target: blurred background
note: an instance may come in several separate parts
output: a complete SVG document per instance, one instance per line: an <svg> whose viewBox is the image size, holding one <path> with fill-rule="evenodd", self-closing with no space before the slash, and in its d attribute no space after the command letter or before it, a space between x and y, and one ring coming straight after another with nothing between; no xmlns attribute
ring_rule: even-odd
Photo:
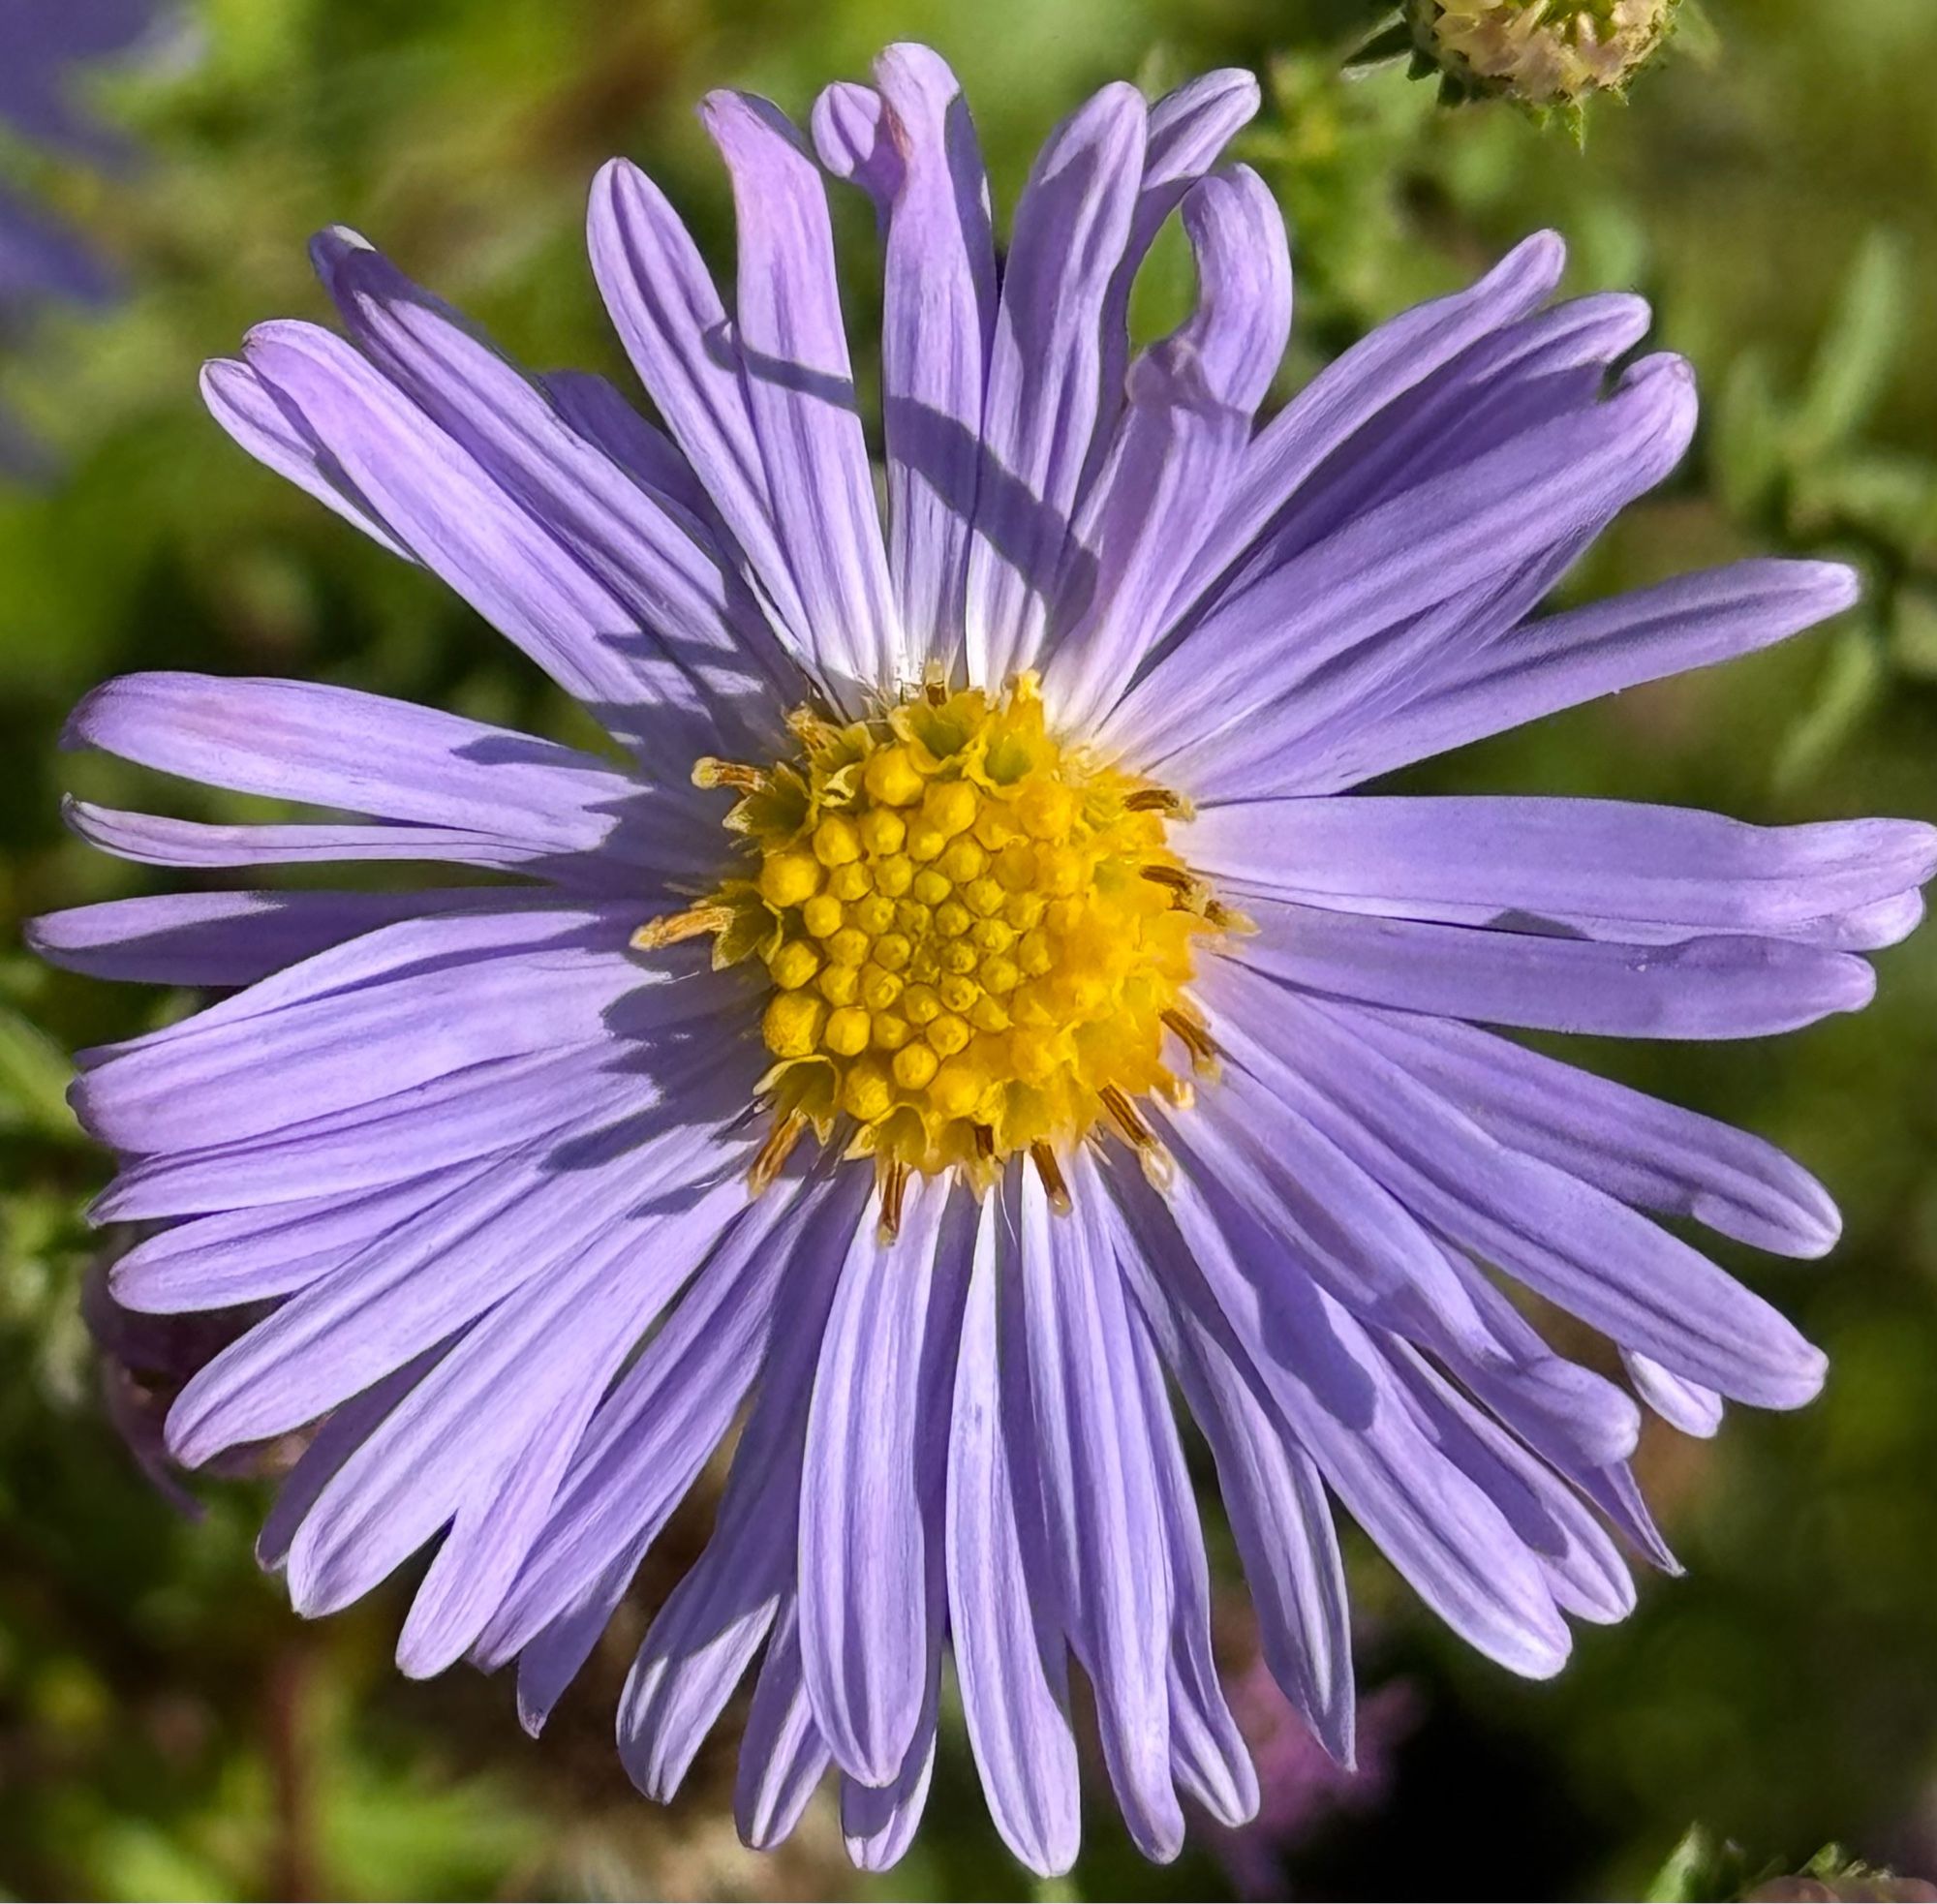
<svg viewBox="0 0 1937 1904"><path fill-rule="evenodd" d="M0 1895L101 1897L1006 1896L1022 1881L985 1820L958 1723L915 1851L885 1880L849 1871L830 1806L770 1860L741 1851L730 1823L731 1729L665 1812L631 1794L609 1744L615 1689L643 1621L632 1610L537 1745L517 1729L508 1686L462 1672L412 1686L389 1666L401 1588L317 1628L300 1624L250 1557L267 1479L198 1481L193 1514L144 1475L136 1454L181 1342L124 1344L134 1372L91 1346L82 1292L98 1248L79 1213L108 1172L65 1112L66 1052L179 1013L183 1000L49 974L17 949L19 921L41 910L155 887L63 837L61 789L114 792L113 772L56 752L64 711L100 677L139 666L293 674L392 692L546 730L564 718L517 657L453 599L241 455L202 414L196 368L261 318L325 314L302 244L323 223L354 224L532 364L625 372L581 251L585 187L606 155L628 153L666 183L716 261L731 258L727 194L691 110L709 85L751 85L795 111L894 37L932 40L966 77L1004 205L1045 129L1094 83L1242 63L1266 76L1266 110L1243 142L1294 221L1302 318L1284 390L1393 310L1463 282L1532 226L1555 225L1574 248L1569 288L1636 287L1656 300L1659 341L1695 358L1707 399L1704 434L1679 478L1628 516L1567 587L1596 595L1759 548L1849 557L1871 578L1864 609L1774 654L1583 710L1411 775L1417 786L1613 794L1711 806L1759 821L1937 812L1937 13L1928 0L1707 0L1710 26L1589 121L1584 148L1500 105L1444 110L1399 68L1346 81L1339 69L1380 10L1342 0L183 0L154 38L88 75L83 96L130 149L104 162L0 135L0 177L84 231L120 285L119 301L8 322L0 406L38 445L38 476L0 496ZM1258 1827L1220 1836L1199 1820L1176 1867L1146 1868L1098 1803L1076 1872L1041 1896L1731 1896L1838 1843L1848 1858L1930 1876L1937 1849L1937 933L1882 957L1879 1004L1778 1044L1586 1051L1588 1062L1776 1139L1832 1185L1848 1216L1845 1244L1825 1266L1734 1261L1832 1354L1829 1393L1801 1417L1734 1415L1713 1444L1650 1430L1640 1466L1686 1579L1645 1581L1640 1612L1617 1631L1586 1630L1558 1683L1526 1686L1462 1651L1360 1541L1351 1549L1367 1745L1358 1779L1328 1773L1255 1668L1247 1612L1232 1592L1219 1636L1269 1788ZM864 384L878 288L868 216L857 196L838 212ZM1166 329L1189 292L1177 252L1161 249L1139 291L1139 325ZM704 1515L662 1543L641 1610L704 1533ZM220 817L220 797L185 791L178 812Z"/></svg>

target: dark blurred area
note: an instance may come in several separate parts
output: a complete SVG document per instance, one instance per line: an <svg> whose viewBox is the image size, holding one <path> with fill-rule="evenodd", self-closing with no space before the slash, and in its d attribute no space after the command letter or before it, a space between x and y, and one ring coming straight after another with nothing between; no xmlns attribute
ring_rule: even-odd
<svg viewBox="0 0 1937 1904"><path fill-rule="evenodd" d="M1871 581L1862 609L1768 656L1605 702L1414 773L1418 787L1589 793L1709 806L1758 821L1937 813L1937 11L1928 0L1706 0L1708 23L1619 103L1591 111L1584 149L1499 105L1444 111L1401 69L1339 77L1380 10L1346 0L994 0L973 10L916 0L205 0L179 6L164 50L99 74L88 101L141 155L109 171L0 139L0 174L91 235L125 288L112 309L46 312L0 356L0 403L51 450L52 474L0 493L0 1895L92 1898L1008 1896L1024 1882L987 1823L958 1719L915 1850L885 1879L852 1873L825 1797L774 1858L742 1851L730 1824L730 1728L664 1812L632 1794L610 1747L615 1692L649 1608L705 1538L704 1508L674 1523L593 1666L536 1745L518 1730L508 1685L461 1671L416 1686L390 1666L401 1588L312 1628L251 1558L272 1470L194 1481L194 1514L150 1476L157 1418L194 1341L108 1323L109 1359L91 1346L83 1295L100 1247L80 1213L107 1175L62 1102L68 1051L158 1024L185 1001L48 973L18 949L18 923L39 911L159 886L63 835L61 790L129 791L129 773L56 752L65 710L96 679L141 666L305 675L561 732L572 717L469 610L240 454L201 412L195 374L261 318L324 315L303 253L312 229L349 222L477 319L522 362L627 374L582 256L584 192L600 161L626 152L666 184L716 262L731 260L728 196L691 108L710 85L751 86L798 113L892 38L930 39L968 83L1002 206L1047 128L1095 83L1242 63L1266 76L1267 108L1242 143L1293 218L1302 316L1284 390L1388 313L1462 282L1536 224L1570 239L1572 289L1639 288L1702 373L1707 421L1687 468L1623 522L1566 587L1592 596L1759 549L1848 557ZM1882 956L1878 1004L1788 1040L1744 1046L1579 1049L1582 1059L1777 1140L1830 1184L1847 1214L1844 1245L1823 1266L1728 1258L1831 1353L1829 1392L1799 1417L1732 1415L1713 1443L1651 1429L1640 1465L1685 1578L1651 1578L1623 1628L1584 1631L1563 1678L1528 1686L1460 1650L1362 1541L1351 1545L1366 1743L1357 1779L1330 1770L1260 1672L1226 1537L1211 1515L1226 1665L1267 1785L1259 1824L1234 1836L1199 1821L1176 1867L1145 1867L1099 1801L1075 1873L1039 1896L1556 1897L1879 1894L1856 1866L1937 1872L1937 936ZM865 203L847 194L837 211L858 366L871 372L879 278ZM1166 245L1138 288L1139 326L1167 329L1189 295L1187 265ZM242 805L194 788L172 810L227 818Z"/></svg>

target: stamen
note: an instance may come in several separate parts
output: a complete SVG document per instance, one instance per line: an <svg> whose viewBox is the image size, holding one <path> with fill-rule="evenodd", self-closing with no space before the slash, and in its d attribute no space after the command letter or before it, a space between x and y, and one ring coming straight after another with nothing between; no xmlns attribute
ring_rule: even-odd
<svg viewBox="0 0 1937 1904"><path fill-rule="evenodd" d="M796 1143L807 1127L807 1119L795 1112L776 1118L749 1172L749 1179L752 1194L757 1198L772 1185Z"/></svg>
<svg viewBox="0 0 1937 1904"><path fill-rule="evenodd" d="M1126 812L1157 812L1168 817L1187 817L1192 812L1190 804L1180 795L1166 788L1158 787L1139 788L1125 797L1123 805Z"/></svg>
<svg viewBox="0 0 1937 1904"><path fill-rule="evenodd" d="M1117 1086L1106 1086L1098 1092L1102 1103L1128 1142L1140 1152L1156 1144L1155 1134L1143 1119L1126 1093Z"/></svg>
<svg viewBox="0 0 1937 1904"><path fill-rule="evenodd" d="M977 1122L971 1126L974 1149L977 1156L986 1160L994 1157L996 1150L995 1132L989 1124Z"/></svg>
<svg viewBox="0 0 1937 1904"><path fill-rule="evenodd" d="M651 951L705 935L722 933L731 923L734 915L730 906L719 904L704 904L678 913L663 915L649 922L634 933L630 941L632 950Z"/></svg>
<svg viewBox="0 0 1937 1904"><path fill-rule="evenodd" d="M1040 1180L1052 1211L1059 1215L1068 1216L1073 1209L1073 1201L1053 1150L1046 1142L1038 1141L1030 1145L1029 1153Z"/></svg>
<svg viewBox="0 0 1937 1904"><path fill-rule="evenodd" d="M1212 1070L1217 1063L1220 1056L1218 1048L1207 1029L1184 1013L1173 1007L1167 1007L1160 1012L1161 1021L1186 1048L1196 1068L1201 1071Z"/></svg>
<svg viewBox="0 0 1937 1904"><path fill-rule="evenodd" d="M879 1158L876 1164L880 1206L877 1234L883 1244L893 1243L899 1235L909 1170L908 1164L898 1158Z"/></svg>
<svg viewBox="0 0 1937 1904"><path fill-rule="evenodd" d="M1143 877L1173 892L1185 895L1195 895L1201 883L1183 868L1162 864L1146 864L1139 869Z"/></svg>
<svg viewBox="0 0 1937 1904"><path fill-rule="evenodd" d="M723 786L746 792L757 791L768 783L768 775L754 766L704 756L694 763L691 776L693 786L709 790Z"/></svg>
<svg viewBox="0 0 1937 1904"><path fill-rule="evenodd" d="M1166 1194L1174 1187L1176 1174L1174 1158L1168 1149L1159 1142L1153 1141L1138 1151L1139 1161L1147 1181L1158 1193Z"/></svg>
<svg viewBox="0 0 1937 1904"><path fill-rule="evenodd" d="M1187 1111L1194 1107L1196 1099L1195 1088L1189 1080L1167 1076L1158 1082L1155 1088L1158 1093L1178 1111Z"/></svg>

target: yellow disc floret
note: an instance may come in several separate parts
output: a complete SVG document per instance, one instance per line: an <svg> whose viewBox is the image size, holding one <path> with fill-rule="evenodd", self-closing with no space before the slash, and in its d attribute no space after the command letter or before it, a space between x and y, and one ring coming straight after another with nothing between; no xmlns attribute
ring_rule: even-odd
<svg viewBox="0 0 1937 1904"><path fill-rule="evenodd" d="M1050 733L1032 677L1022 677L1002 695L931 688L874 718L840 726L809 713L794 718L799 757L757 770L703 761L694 779L742 793L727 820L756 863L689 913L645 929L642 945L704 930L716 933L716 963L761 960L774 989L761 1021L776 1124L754 1175L771 1176L804 1127L878 1162L889 1221L907 1173L959 1170L984 1183L1014 1154L1031 1153L1054 1198L1063 1193L1057 1158L1107 1124L1160 1174L1165 1158L1135 1101L1154 1093L1184 1104L1191 1088L1169 1068L1167 1036L1192 1064L1208 1063L1214 1049L1185 995L1199 939L1242 928L1170 849L1167 828L1183 802Z"/></svg>

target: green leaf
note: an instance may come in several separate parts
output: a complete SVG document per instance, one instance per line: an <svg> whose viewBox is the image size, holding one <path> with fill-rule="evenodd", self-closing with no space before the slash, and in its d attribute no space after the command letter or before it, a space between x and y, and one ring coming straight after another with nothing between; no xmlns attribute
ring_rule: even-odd
<svg viewBox="0 0 1937 1904"><path fill-rule="evenodd" d="M1872 415L1897 363L1905 337L1908 314L1907 260L1900 235L1879 228L1865 238L1818 350L1815 367L1793 425L1792 455L1802 462L1849 440Z"/></svg>
<svg viewBox="0 0 1937 1904"><path fill-rule="evenodd" d="M19 1013L0 1005L0 1123L68 1140L79 1134L65 1094L72 1070L68 1059L56 1044Z"/></svg>

